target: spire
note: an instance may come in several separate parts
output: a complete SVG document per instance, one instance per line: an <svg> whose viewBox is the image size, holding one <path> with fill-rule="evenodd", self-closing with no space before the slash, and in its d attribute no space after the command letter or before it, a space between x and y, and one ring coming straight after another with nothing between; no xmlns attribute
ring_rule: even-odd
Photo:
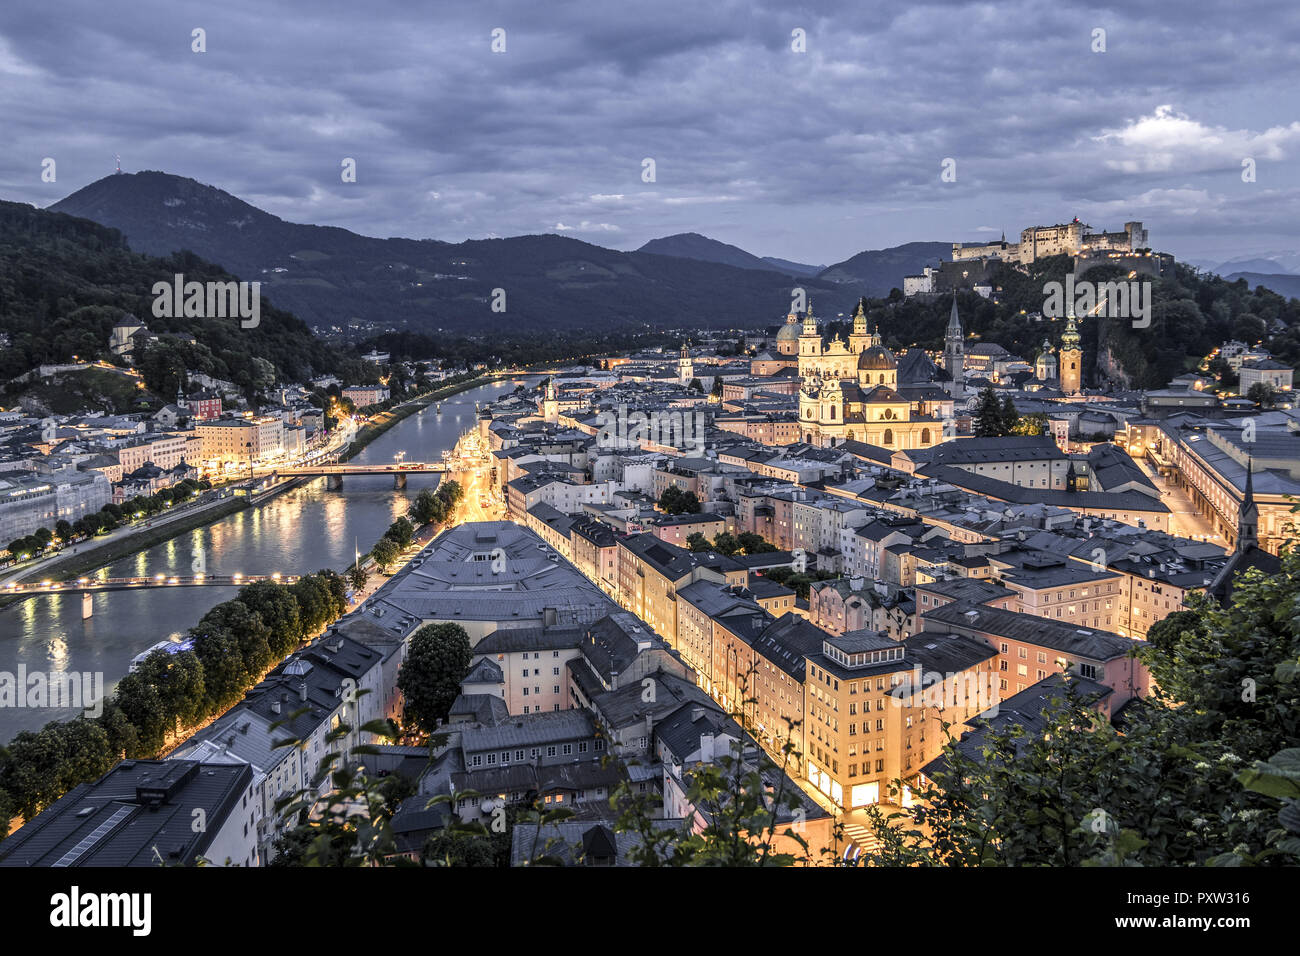
<svg viewBox="0 0 1300 956"><path fill-rule="evenodd" d="M1246 481L1243 501L1239 512L1238 536L1236 547L1237 552L1242 552L1251 546L1258 546L1258 509L1253 496L1253 456L1248 456Z"/></svg>
<svg viewBox="0 0 1300 956"><path fill-rule="evenodd" d="M812 302L809 297L805 313L803 329L803 334L811 336L817 334L816 320L813 313Z"/></svg>
<svg viewBox="0 0 1300 956"><path fill-rule="evenodd" d="M862 297L860 299L853 317L853 335L859 335L866 334L867 326L867 322Z"/></svg>
<svg viewBox="0 0 1300 956"><path fill-rule="evenodd" d="M959 337L962 333L962 330L958 314L957 299L956 291L954 292L949 322L947 328L948 333L956 333Z"/></svg>
<svg viewBox="0 0 1300 956"><path fill-rule="evenodd" d="M1067 324L1065 329L1061 336L1062 350L1079 350L1081 338L1075 322L1075 317L1072 313L1072 308L1071 313L1067 319Z"/></svg>

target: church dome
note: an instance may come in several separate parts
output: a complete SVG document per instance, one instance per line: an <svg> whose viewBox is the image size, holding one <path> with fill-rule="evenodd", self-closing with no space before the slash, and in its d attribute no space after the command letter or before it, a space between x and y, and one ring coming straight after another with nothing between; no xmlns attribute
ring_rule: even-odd
<svg viewBox="0 0 1300 956"><path fill-rule="evenodd" d="M897 360L893 353L885 347L880 345L874 345L862 352L858 360L857 369L865 371L884 371L897 369Z"/></svg>
<svg viewBox="0 0 1300 956"><path fill-rule="evenodd" d="M776 341L780 342L784 341L795 342L799 339L801 332L801 326L796 322L788 322L782 326L776 335Z"/></svg>

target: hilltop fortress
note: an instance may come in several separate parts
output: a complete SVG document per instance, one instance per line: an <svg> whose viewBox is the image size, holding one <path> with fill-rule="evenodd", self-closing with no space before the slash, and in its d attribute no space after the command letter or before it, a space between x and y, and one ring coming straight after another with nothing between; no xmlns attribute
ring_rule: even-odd
<svg viewBox="0 0 1300 956"><path fill-rule="evenodd" d="M1081 222L1077 217L1068 223L1045 226L1032 226L1021 231L1020 243L1008 243L1004 235L1001 241L975 245L954 243L952 249L952 261L975 260L995 256L1005 262L1023 265L1033 263L1036 259L1055 255L1086 256L1110 252L1133 253L1150 248L1148 232L1140 221L1131 221L1124 224L1123 231L1092 233L1090 225Z"/></svg>

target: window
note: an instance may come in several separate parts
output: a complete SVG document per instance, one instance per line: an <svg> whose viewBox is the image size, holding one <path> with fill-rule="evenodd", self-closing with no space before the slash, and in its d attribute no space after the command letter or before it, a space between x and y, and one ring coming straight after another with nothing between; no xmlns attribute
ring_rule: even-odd
<svg viewBox="0 0 1300 956"><path fill-rule="evenodd" d="M556 757L556 746L552 745L547 747L547 757Z"/></svg>
<svg viewBox="0 0 1300 956"><path fill-rule="evenodd" d="M563 745L562 750L563 755L571 755L573 751L572 748L572 744L567 743Z"/></svg>

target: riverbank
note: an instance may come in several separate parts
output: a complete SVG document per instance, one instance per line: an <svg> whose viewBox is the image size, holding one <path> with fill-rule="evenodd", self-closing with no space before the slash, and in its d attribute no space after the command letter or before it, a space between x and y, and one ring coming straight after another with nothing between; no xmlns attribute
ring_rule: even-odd
<svg viewBox="0 0 1300 956"><path fill-rule="evenodd" d="M76 554L68 554L40 567L19 572L23 578L36 573L41 580L62 581L86 575L140 551L148 549L196 529L215 523L241 510L258 506L273 497L299 486L309 479L290 479L258 495L233 497L224 503L207 507L193 515L177 518L160 525L133 529L131 533L111 542L98 545ZM433 403L491 381L490 376L476 376L451 386L431 390L406 401L383 413L360 430L339 456L340 461L350 460L381 435L417 411ZM19 598L0 598L1 611Z"/></svg>
<svg viewBox="0 0 1300 956"><path fill-rule="evenodd" d="M59 582L84 576L140 551L148 549L194 530L217 522L239 511L257 506L310 480L306 478L293 478L279 482L269 489L257 495L233 496L226 500L209 506L191 515L179 517L160 525L134 529L131 534L83 552L63 556L40 569L39 579ZM23 597L0 597L0 611Z"/></svg>
<svg viewBox="0 0 1300 956"><path fill-rule="evenodd" d="M429 405L468 390L491 382L491 376L481 375L445 388L432 390L408 400L380 414L358 431L352 442L339 456L338 461L345 462L356 456L370 443L406 418Z"/></svg>

